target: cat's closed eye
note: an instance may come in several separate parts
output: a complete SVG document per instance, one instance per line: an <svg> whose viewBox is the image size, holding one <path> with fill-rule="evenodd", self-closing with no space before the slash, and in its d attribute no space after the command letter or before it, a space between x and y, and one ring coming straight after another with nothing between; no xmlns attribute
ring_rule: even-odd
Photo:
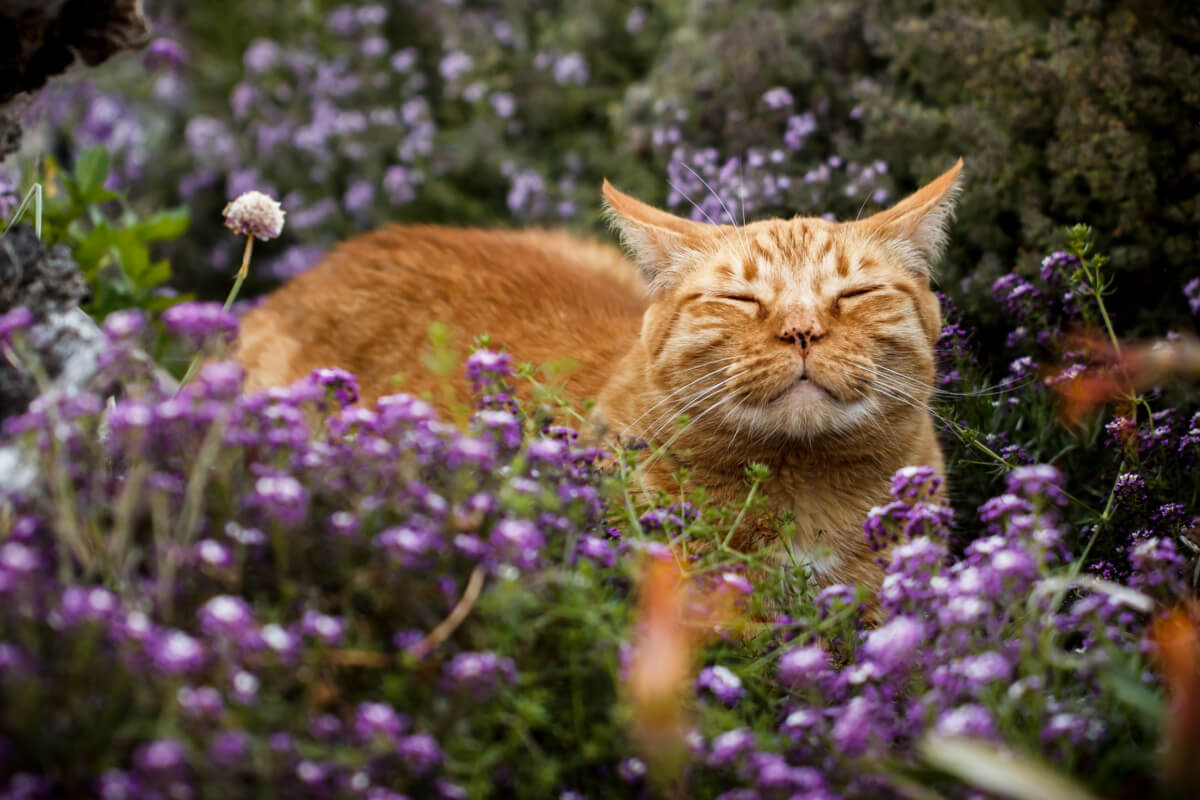
<svg viewBox="0 0 1200 800"><path fill-rule="evenodd" d="M846 300L850 300L864 296L884 288L877 285L866 286L858 287L846 290L840 293L835 300L834 304L835 308L839 307L842 302Z"/></svg>
<svg viewBox="0 0 1200 800"><path fill-rule="evenodd" d="M749 309L761 306L761 302L756 297L749 295L718 295L717 299L743 304Z"/></svg>

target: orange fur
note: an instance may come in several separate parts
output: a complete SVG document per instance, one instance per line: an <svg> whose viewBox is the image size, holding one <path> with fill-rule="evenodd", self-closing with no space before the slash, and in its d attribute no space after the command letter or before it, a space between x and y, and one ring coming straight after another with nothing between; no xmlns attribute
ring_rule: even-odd
<svg viewBox="0 0 1200 800"><path fill-rule="evenodd" d="M266 300L244 320L236 357L248 368L248 390L288 383L319 367L340 366L359 375L365 403L394 391L393 374L405 374L404 391L433 393L437 381L419 365L430 323L443 320L455 331L459 348L484 331L521 361L578 360L566 388L577 401L596 396L595 419L612 434L669 444L668 457L647 459L648 485L670 489L680 465L718 502L738 502L745 493L744 470L749 461L765 462L776 476L765 488L772 511L793 511L797 524L794 548L811 563L819 583L860 583L877 590L883 576L860 533L869 508L886 502L892 473L910 463L944 467L928 405L934 376L934 347L942 322L929 274L942 249L962 163L891 209L864 220L839 224L813 218L762 221L740 227L700 225L643 204L604 184L609 210L641 272L612 247L547 231L499 232L420 226L394 227L351 240ZM683 413L691 418L682 428L673 423Z"/></svg>

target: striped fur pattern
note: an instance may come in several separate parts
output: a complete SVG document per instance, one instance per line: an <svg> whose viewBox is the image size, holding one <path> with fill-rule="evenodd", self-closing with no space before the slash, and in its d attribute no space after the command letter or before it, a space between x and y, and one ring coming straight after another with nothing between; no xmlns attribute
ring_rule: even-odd
<svg viewBox="0 0 1200 800"><path fill-rule="evenodd" d="M869 508L887 501L890 476L903 465L944 466L929 406L934 376L934 347L942 322L929 277L943 247L962 162L893 208L859 221L836 223L817 218L773 219L740 226L700 224L671 215L604 186L609 213L634 260L632 264L610 248L547 231L493 232L420 226L396 227L355 239L333 252L325 262L283 287L245 319L237 356L247 368L249 389L287 383L320 366L340 366L359 373L367 403L392 390L391 375L405 373L405 390L435 392L437 382L419 367L430 321L449 322L462 346L484 331L521 360L540 362L570 357L579 363L567 386L577 400L596 397L595 419L607 433L664 445L668 455L647 456L648 485L679 491L674 476L682 466L717 501L736 502L745 494L745 465L765 462L776 477L765 487L772 510L793 512L798 527L792 544L821 583L860 583L877 590L883 577L860 532ZM764 526L749 525L739 534L745 547L754 546Z"/></svg>

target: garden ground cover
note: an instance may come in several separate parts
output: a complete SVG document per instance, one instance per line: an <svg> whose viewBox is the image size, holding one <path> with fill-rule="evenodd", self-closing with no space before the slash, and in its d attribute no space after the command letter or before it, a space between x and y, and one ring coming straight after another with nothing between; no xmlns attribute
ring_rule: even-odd
<svg viewBox="0 0 1200 800"><path fill-rule="evenodd" d="M588 10L445 4L298 4L285 20L213 3L192 11L164 3L159 38L143 57L152 85L126 65L47 97L34 112L60 147L24 160L4 208L36 179L48 187L42 238L67 245L95 291L88 309L108 337L103 368L85 392L43 395L2 429L39 469L35 485L0 500L0 780L9 796L195 797L960 796L989 791L1039 797L1185 791L1194 777L1189 709L1197 651L1192 576L1200 415L1179 376L1139 383L1136 335L1163 337L1158 350L1188 347L1200 298L1186 208L1197 194L1190 160L1168 167L1196 133L1171 124L1198 84L1184 24L1167 36L1154 3L1139 10L1072 3L1025 18L938 3L928 10L855 4L589 4ZM388 219L476 222L559 221L587 230L596 219L601 175L697 218L808 212L848 217L900 194L962 153L972 179L941 277L944 314L936 411L948 457L948 486L918 467L896 475L891 503L872 512L863 535L875 543L897 540L874 625L853 586L815 590L788 553L739 553L722 545L769 475L751 466L744 506L715 509L700 495L645 497L635 491L640 450L605 459L555 420L554 374L487 350L454 353L432 332L433 369L467 370L476 392L461 420L440 419L428 401L399 394L370 409L355 405L354 377L331 369L288 389L244 397L240 369L220 357L238 321L209 298L224 298L245 242L220 229L220 207L245 188L281 197L289 218L282 239L257 246L245 297L308 265L331 241ZM27 316L11 310L0 321L4 354L30 368ZM705 55L756 51L778 38L780 62L757 67ZM972 90L1016 104L1011 119L984 118ZM180 392L139 351L180 377L199 351L208 360ZM524 381L547 388L521 404L512 388ZM1005 783L984 780L999 759Z"/></svg>

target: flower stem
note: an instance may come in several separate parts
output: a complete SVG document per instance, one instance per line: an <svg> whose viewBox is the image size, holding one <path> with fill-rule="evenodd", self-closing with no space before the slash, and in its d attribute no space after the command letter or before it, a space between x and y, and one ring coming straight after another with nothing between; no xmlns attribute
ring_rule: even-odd
<svg viewBox="0 0 1200 800"><path fill-rule="evenodd" d="M248 274L249 265L252 253L254 239L254 235L248 235L241 265L235 277L235 281L227 298L224 304L223 309L227 311L230 309L237 296L244 281Z"/></svg>
<svg viewBox="0 0 1200 800"><path fill-rule="evenodd" d="M243 257L233 285L223 305L223 310L228 312L236 299L244 281L247 276L253 248L254 236L248 235L243 253ZM203 353L197 353L193 358L179 384L180 390L189 382L199 368Z"/></svg>

